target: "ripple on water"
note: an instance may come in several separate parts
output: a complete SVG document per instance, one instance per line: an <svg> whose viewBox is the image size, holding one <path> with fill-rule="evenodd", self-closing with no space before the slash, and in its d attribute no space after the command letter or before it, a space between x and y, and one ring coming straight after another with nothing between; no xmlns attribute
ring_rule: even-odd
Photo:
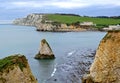
<svg viewBox="0 0 120 83"><path fill-rule="evenodd" d="M56 66L52 74L51 73L51 77L47 80L46 81L45 83L74 83L72 82L77 83L81 83L81 77L87 72L88 72L90 66L93 60L94 54L95 56L95 51L91 49L76 49L78 50L74 50L67 53L67 56L65 56L66 63L65 61L63 64L57 65Z"/></svg>

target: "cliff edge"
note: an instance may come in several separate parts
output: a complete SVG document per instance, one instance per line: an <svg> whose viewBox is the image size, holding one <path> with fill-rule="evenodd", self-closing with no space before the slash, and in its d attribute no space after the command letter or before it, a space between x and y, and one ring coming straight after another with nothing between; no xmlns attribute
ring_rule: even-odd
<svg viewBox="0 0 120 83"><path fill-rule="evenodd" d="M83 79L83 83L120 83L120 31L108 31L108 32L105 37L104 37L100 43L96 53L94 61L91 67L90 68L90 74L89 74Z"/></svg>
<svg viewBox="0 0 120 83"><path fill-rule="evenodd" d="M81 28L80 23L76 22L77 23L66 24L68 23L63 23L53 20L49 19L49 16L52 15L57 15L55 14L31 14L29 15L24 18L19 18L14 20L13 23L13 24L20 25L31 26L35 26L37 31L46 31L57 32L61 32L76 31L85 31L89 29L91 29L89 28L93 26L88 26L82 27ZM65 18L64 20L66 20ZM59 19L59 16L58 17Z"/></svg>
<svg viewBox="0 0 120 83"><path fill-rule="evenodd" d="M37 83L37 81L34 76L33 76L31 71L27 60L25 56L23 55L18 54L16 55L9 56L3 59L0 59L0 83Z"/></svg>

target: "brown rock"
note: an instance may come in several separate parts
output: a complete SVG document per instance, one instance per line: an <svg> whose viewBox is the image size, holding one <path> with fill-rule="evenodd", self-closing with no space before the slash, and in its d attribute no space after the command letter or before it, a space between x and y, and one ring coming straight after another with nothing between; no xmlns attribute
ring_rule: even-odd
<svg viewBox="0 0 120 83"><path fill-rule="evenodd" d="M34 76L33 76L28 63L27 58L26 60L25 56L18 54L17 55L11 56L5 58L0 60L0 83L38 83Z"/></svg>
<svg viewBox="0 0 120 83"><path fill-rule="evenodd" d="M45 39L44 39L40 41L42 42L41 43L40 50L36 56L34 57L37 59L54 59L55 57L52 51L52 50L49 45Z"/></svg>
<svg viewBox="0 0 120 83"><path fill-rule="evenodd" d="M94 83L90 75L88 74L89 75L85 75L82 79L82 83Z"/></svg>
<svg viewBox="0 0 120 83"><path fill-rule="evenodd" d="M109 31L106 35L102 40L103 41L101 41L95 56L95 59L90 69L90 76L94 82L101 83L120 83L120 31Z"/></svg>

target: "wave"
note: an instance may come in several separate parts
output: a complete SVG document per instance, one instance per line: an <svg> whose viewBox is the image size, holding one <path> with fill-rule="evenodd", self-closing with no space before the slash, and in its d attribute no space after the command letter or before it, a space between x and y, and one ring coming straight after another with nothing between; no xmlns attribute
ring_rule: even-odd
<svg viewBox="0 0 120 83"><path fill-rule="evenodd" d="M53 71L51 75L51 77L53 77L57 69L56 66L58 65L56 64Z"/></svg>
<svg viewBox="0 0 120 83"><path fill-rule="evenodd" d="M76 51L77 50L75 50L74 50L70 52L66 55L69 56L73 55Z"/></svg>

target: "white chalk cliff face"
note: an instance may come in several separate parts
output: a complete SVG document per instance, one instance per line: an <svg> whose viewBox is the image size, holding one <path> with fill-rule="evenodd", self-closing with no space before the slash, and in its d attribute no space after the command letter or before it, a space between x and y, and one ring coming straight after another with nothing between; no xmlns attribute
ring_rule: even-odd
<svg viewBox="0 0 120 83"><path fill-rule="evenodd" d="M43 15L41 14L31 14L26 17L24 18L19 18L14 21L13 20L13 24L21 25L34 26L38 23L41 23Z"/></svg>
<svg viewBox="0 0 120 83"><path fill-rule="evenodd" d="M42 41L41 39L40 50L36 56L34 57L37 59L54 59L55 58L53 53L52 50L49 45L45 39L43 39Z"/></svg>
<svg viewBox="0 0 120 83"><path fill-rule="evenodd" d="M89 80L91 77L92 82L88 82L89 83L120 83L120 31L109 31L105 37L104 37L100 43L100 44L96 53L94 61L90 69ZM87 83L87 82L83 82L86 83Z"/></svg>

